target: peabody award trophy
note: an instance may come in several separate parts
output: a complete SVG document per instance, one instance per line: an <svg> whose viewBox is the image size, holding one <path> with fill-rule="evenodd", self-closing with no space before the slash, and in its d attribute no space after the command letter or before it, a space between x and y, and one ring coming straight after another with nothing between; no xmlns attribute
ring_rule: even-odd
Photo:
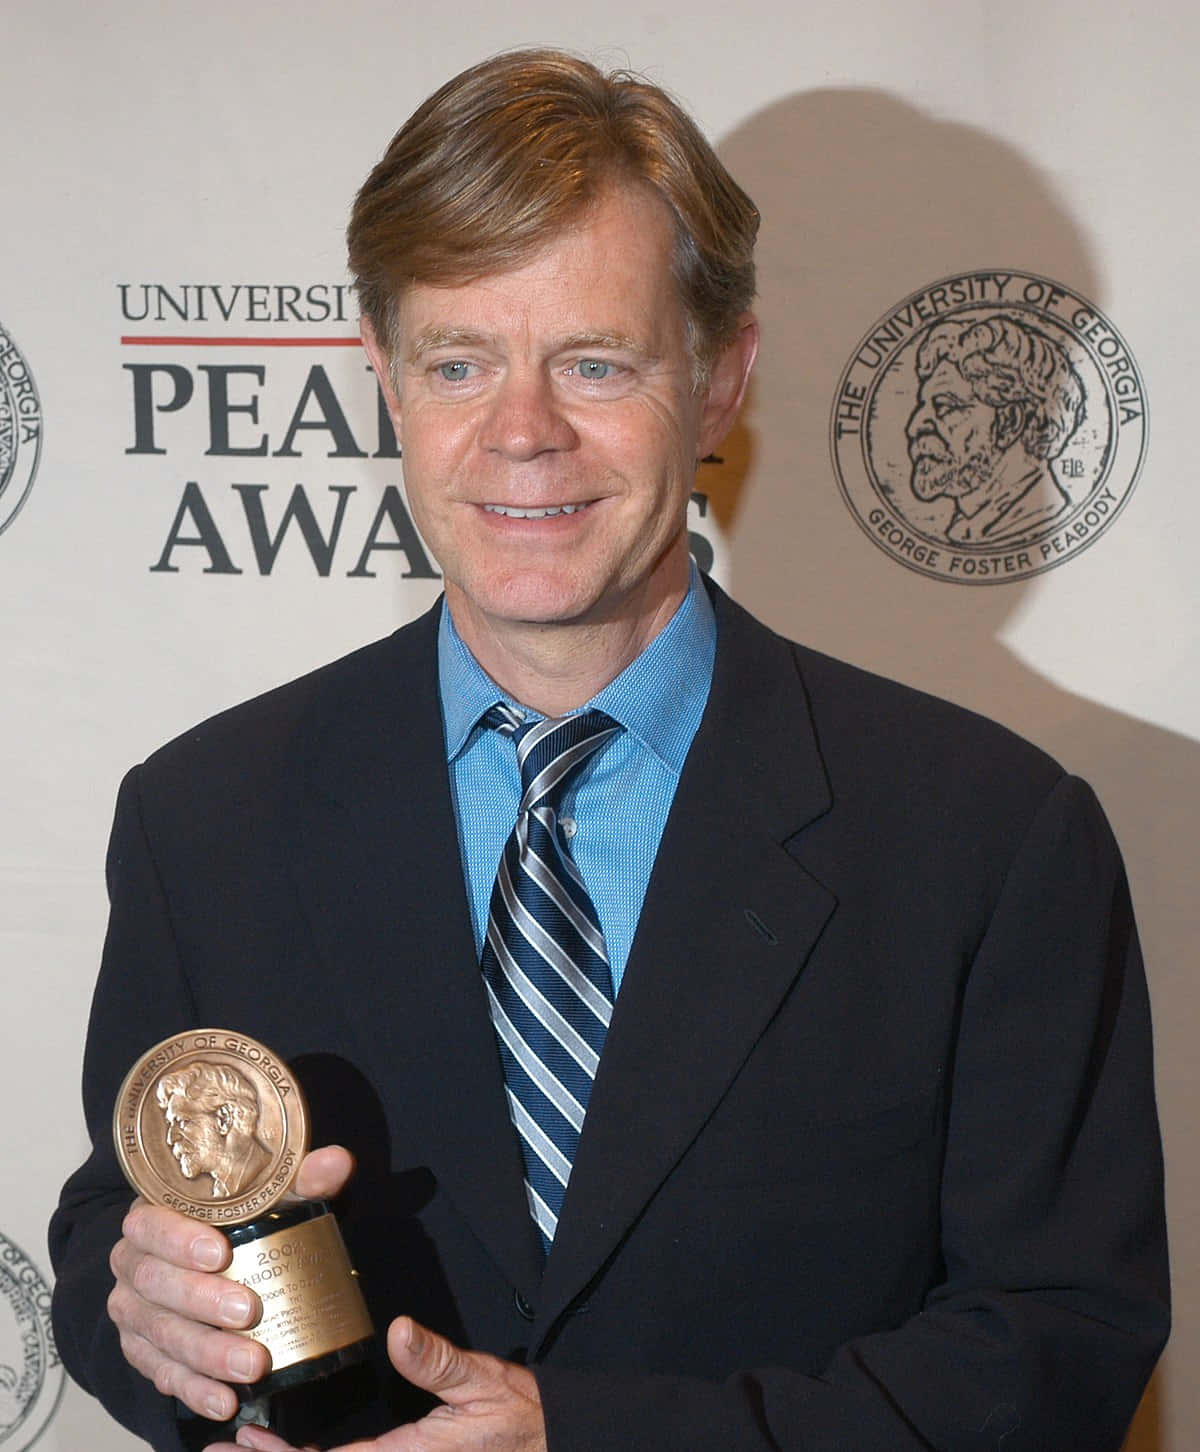
<svg viewBox="0 0 1200 1452"><path fill-rule="evenodd" d="M238 1421L264 1420L270 1396L366 1358L374 1331L336 1221L325 1201L304 1201L289 1191L309 1144L309 1114L300 1086L286 1065L258 1041L224 1029L205 1029L182 1032L155 1045L132 1067L121 1088L114 1112L114 1140L122 1168L132 1187L146 1199L220 1228L233 1247L232 1263L222 1274L255 1291L264 1306L260 1323L243 1334L264 1344L273 1358L271 1372L252 1386L236 1388L243 1404Z"/></svg>

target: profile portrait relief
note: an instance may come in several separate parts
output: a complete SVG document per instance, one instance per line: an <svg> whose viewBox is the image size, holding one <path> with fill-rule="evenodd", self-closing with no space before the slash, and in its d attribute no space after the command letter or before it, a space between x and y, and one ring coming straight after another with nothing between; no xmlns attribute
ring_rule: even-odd
<svg viewBox="0 0 1200 1452"><path fill-rule="evenodd" d="M190 1181L205 1175L211 1176L213 1198L224 1198L241 1194L269 1167L273 1152L258 1136L260 1106L257 1092L247 1078L231 1067L201 1061L162 1076L156 1088L156 1099L164 1114L166 1140L184 1178Z"/></svg>
<svg viewBox="0 0 1200 1452"><path fill-rule="evenodd" d="M1061 345L1043 332L1011 314L999 314L940 324L930 330L915 356L919 390L906 426L913 492L923 503L944 497L954 500L954 514L944 531L947 539L963 545L1016 540L1067 511L1073 502L1054 476L1053 465L1083 421L1086 397L1083 382Z"/></svg>

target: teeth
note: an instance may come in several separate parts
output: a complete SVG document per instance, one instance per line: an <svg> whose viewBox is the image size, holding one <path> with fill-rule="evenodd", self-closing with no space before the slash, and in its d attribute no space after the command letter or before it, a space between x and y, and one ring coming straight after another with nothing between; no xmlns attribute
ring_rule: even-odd
<svg viewBox="0 0 1200 1452"><path fill-rule="evenodd" d="M535 508L523 508L488 503L483 506L486 511L510 517L536 519L563 514L569 515L583 510L587 505L581 503Z"/></svg>

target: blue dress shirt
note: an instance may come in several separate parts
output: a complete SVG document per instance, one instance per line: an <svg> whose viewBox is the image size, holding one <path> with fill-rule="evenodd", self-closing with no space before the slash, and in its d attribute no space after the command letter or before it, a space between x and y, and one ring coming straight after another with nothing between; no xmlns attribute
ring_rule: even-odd
<svg viewBox="0 0 1200 1452"><path fill-rule="evenodd" d="M709 697L717 633L711 604L693 564L688 594L668 624L630 665L585 706L601 709L625 727L590 759L566 794L561 815L573 856L595 906L606 941L615 992L619 988L657 851L685 759ZM485 710L506 697L475 660L459 636L447 608L443 604L438 639L439 688L451 789L477 952L481 951L498 861L516 819L522 792L512 739L478 723Z"/></svg>

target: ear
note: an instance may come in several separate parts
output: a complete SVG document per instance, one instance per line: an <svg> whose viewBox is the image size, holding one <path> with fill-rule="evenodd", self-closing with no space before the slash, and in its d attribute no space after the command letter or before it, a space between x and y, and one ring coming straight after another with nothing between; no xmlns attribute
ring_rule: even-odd
<svg viewBox="0 0 1200 1452"><path fill-rule="evenodd" d="M700 459L713 452L727 436L741 407L752 368L758 353L760 338L759 324L755 316L747 311L739 320L737 332L713 362L702 405L697 455Z"/></svg>
<svg viewBox="0 0 1200 1452"><path fill-rule="evenodd" d="M364 350L376 375L398 443L402 443L401 406L393 386L391 372L391 363L377 336L372 319L364 314L360 320L360 334Z"/></svg>

